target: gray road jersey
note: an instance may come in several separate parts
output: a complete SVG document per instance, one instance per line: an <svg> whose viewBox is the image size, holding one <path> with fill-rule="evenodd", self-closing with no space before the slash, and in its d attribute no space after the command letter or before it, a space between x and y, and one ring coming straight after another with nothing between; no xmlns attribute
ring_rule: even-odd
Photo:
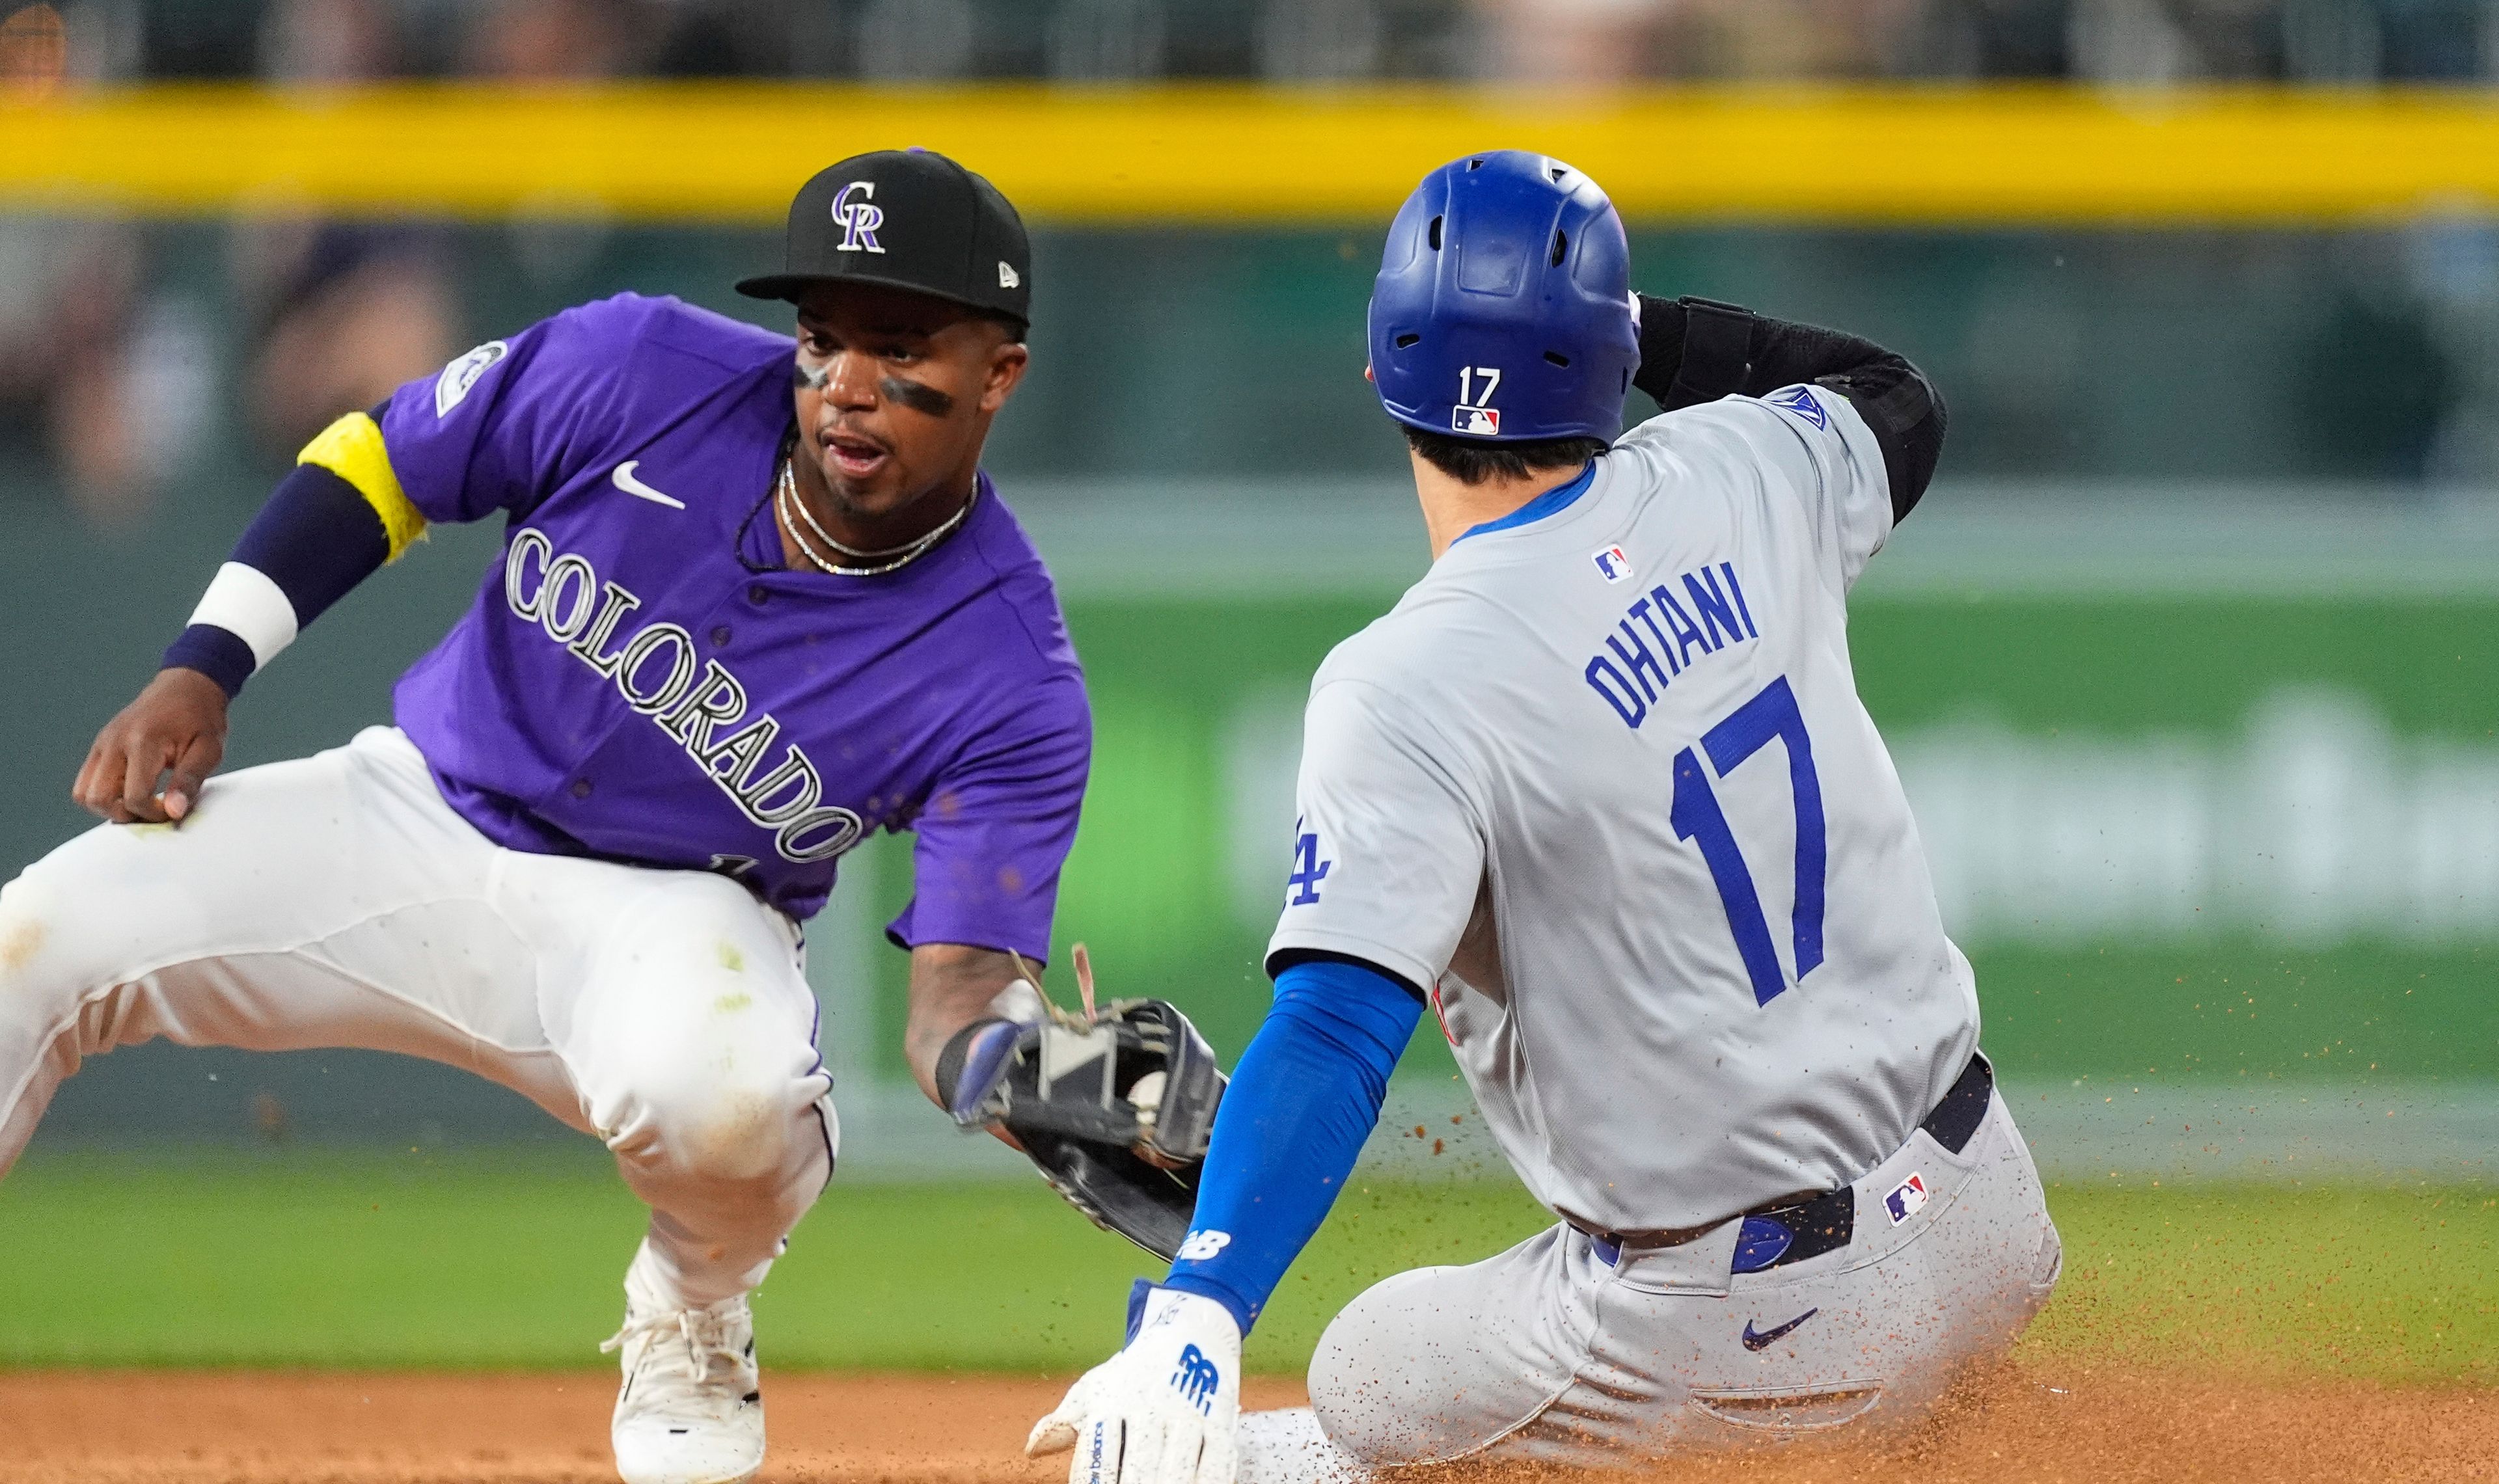
<svg viewBox="0 0 2499 1484"><path fill-rule="evenodd" d="M1600 460L1575 500L1565 490L1462 538L1388 614L1336 648L1315 676L1306 719L1294 866L1272 950L1316 949L1366 958L1428 989L1490 1128L1534 1195L1565 1216L1599 1230L1695 1226L1786 1194L1846 1185L1893 1153L1945 1091L1976 1044L1978 1015L1970 967L1943 931L1926 859L1898 776L1855 688L1846 640L1845 593L1892 528L1886 477L1874 436L1843 398L1815 387L1667 413L1629 433Z"/></svg>

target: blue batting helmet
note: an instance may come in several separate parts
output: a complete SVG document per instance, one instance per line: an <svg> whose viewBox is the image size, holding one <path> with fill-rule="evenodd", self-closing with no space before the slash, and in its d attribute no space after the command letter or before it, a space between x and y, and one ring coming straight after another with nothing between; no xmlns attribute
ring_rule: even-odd
<svg viewBox="0 0 2499 1484"><path fill-rule="evenodd" d="M1622 406L1639 356L1625 233L1609 199L1589 177L1555 159L1525 151L1502 150L1465 156L1428 175L1404 205L1390 229L1369 308L1369 351L1376 389L1391 417L1422 431L1509 441L1585 436L1610 440L1620 429Z"/></svg>

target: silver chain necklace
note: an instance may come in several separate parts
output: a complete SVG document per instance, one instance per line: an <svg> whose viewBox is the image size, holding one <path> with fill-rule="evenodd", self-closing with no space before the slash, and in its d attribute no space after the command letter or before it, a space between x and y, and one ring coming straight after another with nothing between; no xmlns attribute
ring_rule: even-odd
<svg viewBox="0 0 2499 1484"><path fill-rule="evenodd" d="M977 492L948 519L919 538L895 547L873 551L852 548L831 537L813 517L796 494L793 458L785 456L778 470L774 499L776 509L802 555L816 567L827 574L862 577L889 573L918 560L962 524L977 497ZM843 565L822 554L809 538L809 532L834 551L857 562L878 563L880 559L892 559L872 565Z"/></svg>

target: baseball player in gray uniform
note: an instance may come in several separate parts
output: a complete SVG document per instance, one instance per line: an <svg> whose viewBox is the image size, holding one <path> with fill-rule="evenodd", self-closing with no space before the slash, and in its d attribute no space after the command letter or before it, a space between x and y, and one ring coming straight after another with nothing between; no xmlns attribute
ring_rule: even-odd
<svg viewBox="0 0 2499 1484"><path fill-rule="evenodd" d="M1073 1446L1073 1484L1265 1484L1474 1458L1616 1466L1694 1447L1920 1418L1964 1365L2001 1354L2052 1290L2061 1256L2033 1165L1980 1054L1972 970L1946 934L1902 787L1853 684L1844 606L1851 585L1924 491L1942 443L1944 407L1914 366L1864 340L1707 302L1635 298L1622 225L1597 184L1559 161L1508 150L1465 157L1429 176L1391 226L1369 314L1373 380L1407 437L1436 564L1392 611L1329 656L1309 699L1293 868L1268 960L1278 996L1218 1111L1192 1228L1168 1277L1132 1295L1129 1342L1034 1428L1032 1451ZM1311 1408L1238 1416L1239 1342L1347 1177L1424 1006L1436 1010L1487 1124L1556 1226L1486 1262L1400 1274L1362 1295L1330 1324L1310 1369ZM1666 409L1616 440L1629 385Z"/></svg>

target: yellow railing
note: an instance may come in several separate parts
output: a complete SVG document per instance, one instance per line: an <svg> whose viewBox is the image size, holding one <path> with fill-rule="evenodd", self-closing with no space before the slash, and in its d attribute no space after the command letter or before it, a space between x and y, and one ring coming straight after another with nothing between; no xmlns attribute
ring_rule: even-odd
<svg viewBox="0 0 2499 1484"><path fill-rule="evenodd" d="M329 94L173 85L0 108L0 206L189 215L261 210L491 218L521 212L743 223L777 222L797 180L842 154L910 144L945 150L990 177L1035 220L1080 223L1379 223L1426 168L1473 147L1537 147L1591 172L1634 218L1887 224L2275 224L2374 222L2436 212L2499 210L2499 94L2454 91L2329 92L2237 89L2114 93L2043 86L1863 89L1728 87L1589 94L1387 87L1300 91L1219 85L1127 90L635 84L582 91L408 86Z"/></svg>

